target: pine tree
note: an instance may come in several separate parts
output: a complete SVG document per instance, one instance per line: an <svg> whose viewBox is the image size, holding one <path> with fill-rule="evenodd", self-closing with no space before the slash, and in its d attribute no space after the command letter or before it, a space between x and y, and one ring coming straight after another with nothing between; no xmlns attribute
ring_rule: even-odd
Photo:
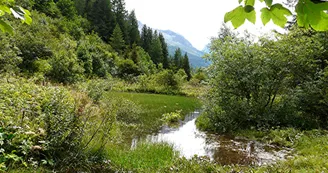
<svg viewBox="0 0 328 173"><path fill-rule="evenodd" d="M74 0L75 7L79 15L84 16L85 12L86 14L87 6L87 0Z"/></svg>
<svg viewBox="0 0 328 173"><path fill-rule="evenodd" d="M159 39L161 43L162 49L162 61L163 67L164 69L168 69L169 67L169 58L168 60L169 56L168 58L169 54L167 44L165 41L164 37L162 33L159 33Z"/></svg>
<svg viewBox="0 0 328 173"><path fill-rule="evenodd" d="M125 8L125 4L124 0L112 0L112 10L114 14L116 21L116 22L120 27L123 34L123 37L126 43L129 44L129 37L128 26L127 19L128 13Z"/></svg>
<svg viewBox="0 0 328 173"><path fill-rule="evenodd" d="M189 60L187 53L185 53L183 60L183 65L182 65L185 72L186 72L187 76L187 80L189 81L190 80L192 76L191 77L191 72Z"/></svg>
<svg viewBox="0 0 328 173"><path fill-rule="evenodd" d="M128 31L129 31L130 44L135 44L139 45L141 44L140 41L140 33L138 27L138 22L135 15L135 11L134 10L129 14L128 19L129 27Z"/></svg>
<svg viewBox="0 0 328 173"><path fill-rule="evenodd" d="M144 50L148 53L150 53L151 44L153 35L153 33L152 29L148 27L145 24L142 29L141 36L141 45Z"/></svg>
<svg viewBox="0 0 328 173"><path fill-rule="evenodd" d="M146 41L147 27L147 25L143 25L141 32L140 41L141 39L141 47L147 52L146 50L147 46Z"/></svg>
<svg viewBox="0 0 328 173"><path fill-rule="evenodd" d="M157 33L157 31L155 31L152 37L152 39L150 49L150 55L152 59L152 60L157 66L160 63L162 63L163 56L163 52L161 42Z"/></svg>
<svg viewBox="0 0 328 173"><path fill-rule="evenodd" d="M72 19L77 15L77 11L75 6L75 2L71 0L58 0L56 3L56 4L58 8L61 12L62 15L68 18Z"/></svg>
<svg viewBox="0 0 328 173"><path fill-rule="evenodd" d="M176 69L177 70L181 68L181 65L182 53L180 48L177 48L174 55L174 61L173 59L174 66Z"/></svg>
<svg viewBox="0 0 328 173"><path fill-rule="evenodd" d="M104 40L108 42L110 37L113 32L116 23L114 15L112 12L111 8L112 8L110 0L97 0L94 2L89 4L91 8L89 12L88 13L88 18L91 22L93 25L94 29L102 38Z"/></svg>
<svg viewBox="0 0 328 173"><path fill-rule="evenodd" d="M118 24L117 24L114 30L111 38L110 39L110 43L113 49L118 53L120 54L118 55L122 55L122 53L125 47L125 42L123 36L123 34Z"/></svg>

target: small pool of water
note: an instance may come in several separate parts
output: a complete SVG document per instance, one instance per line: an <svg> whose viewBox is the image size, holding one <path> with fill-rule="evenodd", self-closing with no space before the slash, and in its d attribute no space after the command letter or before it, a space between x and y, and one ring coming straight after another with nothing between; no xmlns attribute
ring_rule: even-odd
<svg viewBox="0 0 328 173"><path fill-rule="evenodd" d="M180 155L191 159L194 155L201 156L206 156L212 160L224 165L232 164L251 165L262 165L275 163L276 161L285 159L291 151L287 148L282 148L272 145L265 144L255 141L238 138L236 138L220 135L208 134L198 130L195 124L196 119L199 115L201 113L197 111L192 113L182 122L180 122L180 126L176 128L165 126L156 134L146 136L146 141L157 143L160 142L166 142L173 145L176 150L180 152ZM135 138L132 142L132 147L136 146L138 142L138 138Z"/></svg>

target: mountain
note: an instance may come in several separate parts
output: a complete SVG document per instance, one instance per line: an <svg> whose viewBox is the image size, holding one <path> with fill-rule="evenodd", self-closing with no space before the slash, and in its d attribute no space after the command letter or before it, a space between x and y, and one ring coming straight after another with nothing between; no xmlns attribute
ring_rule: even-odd
<svg viewBox="0 0 328 173"><path fill-rule="evenodd" d="M170 30L157 30L162 33L168 45L169 54L172 56L173 56L176 49L179 48L180 48L183 54L187 53L191 64L194 67L205 67L211 64L201 57L206 53L204 52L199 50L194 47L193 46L188 40L181 35L177 33ZM140 32L143 25L139 20L139 31L140 29Z"/></svg>

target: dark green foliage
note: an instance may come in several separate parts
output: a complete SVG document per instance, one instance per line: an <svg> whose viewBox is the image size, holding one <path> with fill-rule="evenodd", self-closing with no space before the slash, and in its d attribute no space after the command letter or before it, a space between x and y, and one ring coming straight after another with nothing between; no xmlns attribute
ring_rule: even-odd
<svg viewBox="0 0 328 173"><path fill-rule="evenodd" d="M210 83L212 88L208 96L205 117L202 122L207 122L209 129L221 132L228 132L240 129L266 129L272 127L295 127L304 129L321 127L326 128L328 123L327 118L327 90L328 86L325 77L324 78L327 68L323 63L327 57L323 56L325 51L322 47L324 42L317 37L322 37L321 33L316 33L309 31L294 29L290 34L280 36L279 41L274 41L263 39L258 43L252 43L245 39L239 39L231 35L213 40L211 47L211 59L213 63L209 70L212 77Z"/></svg>
<svg viewBox="0 0 328 173"><path fill-rule="evenodd" d="M118 73L119 76L123 78L128 78L139 75L140 73L138 66L131 60L129 59L122 59L124 60L119 60L117 63L119 72Z"/></svg>
<svg viewBox="0 0 328 173"><path fill-rule="evenodd" d="M189 81L190 80L192 76L191 77L191 72L189 60L187 53L184 55L183 61L183 65L182 66L187 76L187 80Z"/></svg>
<svg viewBox="0 0 328 173"><path fill-rule="evenodd" d="M175 79L174 72L171 70L164 70L162 71L156 76L156 80L158 84L163 86L172 88L173 89L178 89L179 85L178 81Z"/></svg>
<svg viewBox="0 0 328 173"><path fill-rule="evenodd" d="M181 63L183 58L182 53L180 48L179 48L177 49L176 50L174 56L173 63L173 67L177 69L179 69L183 66L182 65Z"/></svg>
<svg viewBox="0 0 328 173"><path fill-rule="evenodd" d="M136 64L138 64L140 60L140 58L138 53L137 46L138 45L134 44L133 43L132 48L129 56L129 60L130 59Z"/></svg>
<svg viewBox="0 0 328 173"><path fill-rule="evenodd" d="M5 39L5 37L4 35L0 35L1 42L0 43L0 73L15 73L19 72L19 70L18 66L22 61L22 57L19 56L21 53L19 49L14 45L11 44L12 41L9 39Z"/></svg>
<svg viewBox="0 0 328 173"><path fill-rule="evenodd" d="M40 12L44 13L49 16L54 17L59 17L60 15L60 11L53 0L34 0L33 6L33 10L34 9Z"/></svg>
<svg viewBox="0 0 328 173"><path fill-rule="evenodd" d="M151 28L149 28L145 25L144 25L141 32L141 46L145 51L149 53L150 51L151 44L152 38L152 33L153 35Z"/></svg>
<svg viewBox="0 0 328 173"><path fill-rule="evenodd" d="M129 40L131 45L135 44L139 45L141 44L140 41L140 33L138 27L138 22L135 15L135 11L134 10L132 11L131 12L128 17L128 21L129 25L128 24Z"/></svg>
<svg viewBox="0 0 328 173"><path fill-rule="evenodd" d="M169 68L169 54L167 44L165 41L164 37L162 33L159 33L159 39L161 43L162 50L162 54L163 58L162 60L163 68L165 69Z"/></svg>
<svg viewBox="0 0 328 173"><path fill-rule="evenodd" d="M108 41L112 34L116 25L116 22L114 14L112 10L112 5L110 1L111 0L96 0L95 2L91 3L91 2L87 4L89 9L88 10L87 15L93 26L93 29L100 35L103 40Z"/></svg>
<svg viewBox="0 0 328 173"><path fill-rule="evenodd" d="M76 50L76 43L72 40L67 37L67 35L65 39L63 35L60 39L61 44L57 44L56 50L54 56L49 60L52 67L52 69L49 75L53 79L59 82L68 83L73 83L82 79L84 71L83 67L81 65L78 61L75 50Z"/></svg>
<svg viewBox="0 0 328 173"><path fill-rule="evenodd" d="M116 20L116 22L119 26L121 30L123 35L123 40L124 38L125 42L129 44L130 42L128 27L127 18L128 14L125 8L125 4L124 0L113 0L111 1L112 5L112 10Z"/></svg>
<svg viewBox="0 0 328 173"><path fill-rule="evenodd" d="M75 7L78 14L82 16L86 16L85 15L87 11L87 8L89 0L74 0Z"/></svg>
<svg viewBox="0 0 328 173"><path fill-rule="evenodd" d="M123 34L121 30L119 25L117 24L114 30L111 38L110 39L110 43L113 49L117 52L118 52L119 55L122 55L122 53L125 47L125 41L123 37Z"/></svg>
<svg viewBox="0 0 328 173"><path fill-rule="evenodd" d="M61 12L62 15L66 17L71 19L75 17L77 15L77 11L73 0L58 0L58 2L56 2L56 4L58 8Z"/></svg>
<svg viewBox="0 0 328 173"><path fill-rule="evenodd" d="M158 65L158 64L163 62L163 52L161 42L157 33L157 31L155 31L152 37L151 45L150 49L150 53L149 53L151 57L153 62L157 65Z"/></svg>
<svg viewBox="0 0 328 173"><path fill-rule="evenodd" d="M85 74L88 76L96 75L100 77L105 77L109 74L110 74L114 66L114 61L116 56L112 52L112 51L111 47L103 42L98 36L93 34L93 35L86 36L85 38L80 40L77 49L77 56L85 70Z"/></svg>

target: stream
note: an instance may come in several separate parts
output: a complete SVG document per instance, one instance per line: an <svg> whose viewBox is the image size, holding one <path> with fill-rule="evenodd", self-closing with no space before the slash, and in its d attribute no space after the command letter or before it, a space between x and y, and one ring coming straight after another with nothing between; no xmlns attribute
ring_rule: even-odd
<svg viewBox="0 0 328 173"><path fill-rule="evenodd" d="M280 160L284 160L290 153L290 149L262 143L256 141L239 138L230 137L228 136L211 134L200 131L197 129L195 123L196 119L200 114L200 112L196 111L185 117L184 121L180 122L180 126L175 128L167 126L163 126L161 130L156 134L149 135L143 139L137 138L133 138L131 148L134 148L140 140L144 140L155 143L166 142L173 145L175 149L179 152L181 156L189 159L193 157L194 155L207 157L212 160L223 165L235 164L246 165L260 165L272 164Z"/></svg>

